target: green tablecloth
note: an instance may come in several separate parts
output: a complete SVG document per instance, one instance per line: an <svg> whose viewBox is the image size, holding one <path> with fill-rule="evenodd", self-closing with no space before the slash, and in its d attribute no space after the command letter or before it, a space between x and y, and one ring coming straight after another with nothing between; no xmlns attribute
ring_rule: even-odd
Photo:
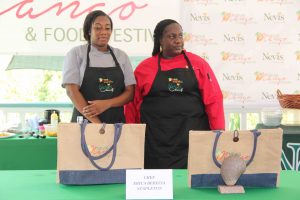
<svg viewBox="0 0 300 200"><path fill-rule="evenodd" d="M10 170L8 171L0 171L0 200L18 200L22 199L39 200L102 200L112 200L125 199L125 184L107 185L79 186L68 186L56 184L56 170L20 170L18 171ZM212 189L190 189L187 185L187 170L173 170L174 193L174 199L177 200L201 199L206 200L229 199L240 200L238 199L264 200L268 199L273 200L278 200L289 199L293 200L299 199L300 195L299 182L300 184L300 173L293 171L281 171L280 187L278 188L267 189L257 188L245 188L246 194L239 194L223 195L219 194L216 188Z"/></svg>
<svg viewBox="0 0 300 200"><path fill-rule="evenodd" d="M56 169L57 151L57 139L49 137L44 139L38 139L33 137L27 138L21 138L16 137L10 138L0 139L0 170L8 170L25 169L29 170L44 169Z"/></svg>
<svg viewBox="0 0 300 200"><path fill-rule="evenodd" d="M286 126L282 125L274 127L266 126L262 124L257 124L256 128L259 129L265 129L282 128L283 130L283 135L282 152L282 156L281 163L282 169L300 171L300 126Z"/></svg>

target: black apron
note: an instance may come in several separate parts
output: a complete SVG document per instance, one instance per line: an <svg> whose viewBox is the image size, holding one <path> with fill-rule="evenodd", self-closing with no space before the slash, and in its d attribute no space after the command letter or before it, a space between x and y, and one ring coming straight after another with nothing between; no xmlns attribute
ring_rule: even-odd
<svg viewBox="0 0 300 200"><path fill-rule="evenodd" d="M148 95L144 97L140 110L141 114L141 122L146 124L145 155L145 169L183 169L187 168L188 145L188 136L189 130L210 130L208 118L205 112L204 106L201 95L198 88L198 83L191 64L185 53L183 53L188 65L186 68L177 68L166 71L161 71L160 59L161 55L158 58L158 71Z"/></svg>
<svg viewBox="0 0 300 200"><path fill-rule="evenodd" d="M124 75L119 63L116 58L111 48L108 45L108 49L115 63L116 67L105 67L107 68L99 67L89 67L89 56L87 52L87 63L81 87L80 86L80 91L86 101L111 99L120 95L124 92L125 88L124 79ZM119 107L110 108L102 113L98 116L101 122L108 123L114 123L125 122L124 110L123 106ZM83 116L75 107L74 109L71 122L77 122L77 116ZM89 52L90 45L88 48L88 52Z"/></svg>

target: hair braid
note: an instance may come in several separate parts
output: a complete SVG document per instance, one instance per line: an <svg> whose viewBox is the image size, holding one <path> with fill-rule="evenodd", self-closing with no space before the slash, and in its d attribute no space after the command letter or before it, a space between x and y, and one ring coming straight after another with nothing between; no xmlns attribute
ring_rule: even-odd
<svg viewBox="0 0 300 200"><path fill-rule="evenodd" d="M160 51L160 40L166 27L171 24L175 23L180 24L176 21L171 19L166 19L161 21L156 25L156 26L154 30L154 45L152 53L152 57L153 56L159 53Z"/></svg>

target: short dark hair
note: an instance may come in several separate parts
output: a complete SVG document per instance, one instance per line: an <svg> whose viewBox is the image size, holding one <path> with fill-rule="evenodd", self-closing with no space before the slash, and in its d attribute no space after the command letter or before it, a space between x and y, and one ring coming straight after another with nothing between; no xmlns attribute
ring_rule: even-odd
<svg viewBox="0 0 300 200"><path fill-rule="evenodd" d="M89 44L90 42L91 37L90 34L92 25L97 17L100 16L104 16L108 17L109 20L111 24L111 29L113 29L113 23L111 18L104 12L100 10L96 10L91 12L86 16L86 17L84 21L83 28L84 37L86 41L88 41Z"/></svg>
<svg viewBox="0 0 300 200"><path fill-rule="evenodd" d="M156 25L156 26L154 30L154 45L152 53L152 57L153 56L159 53L160 51L160 40L166 27L171 24L175 23L180 24L176 21L171 19L165 19L161 21Z"/></svg>

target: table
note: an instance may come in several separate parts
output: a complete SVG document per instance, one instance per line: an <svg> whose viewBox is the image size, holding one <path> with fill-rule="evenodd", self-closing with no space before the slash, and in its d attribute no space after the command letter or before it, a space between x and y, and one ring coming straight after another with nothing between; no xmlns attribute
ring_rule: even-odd
<svg viewBox="0 0 300 200"><path fill-rule="evenodd" d="M27 198L34 200L94 200L111 199L116 200L121 199L125 199L125 184L81 186L69 186L56 184L56 170L8 170L6 171L0 171L0 199L17 200ZM274 200L291 199L299 199L300 193L299 187L300 177L300 172L290 171L282 171L280 179L280 188L270 188L266 189L260 188L245 188L246 194L229 194L223 195L219 194L216 188L206 189L190 189L187 185L187 170L173 170L173 178L174 200L205 199L221 199L250 200L270 199Z"/></svg>
<svg viewBox="0 0 300 200"><path fill-rule="evenodd" d="M266 126L262 124L257 124L256 129L267 129L282 128L283 130L283 135L282 154L281 163L282 169L300 171L300 126L286 126L282 125L274 127L268 126Z"/></svg>
<svg viewBox="0 0 300 200"><path fill-rule="evenodd" d="M20 169L22 170L26 169L27 170L50 169L56 169L57 151L57 139L52 137L48 137L44 139L38 139L33 137L25 138L21 138L16 137L10 138L0 139L0 170L16 170Z"/></svg>

